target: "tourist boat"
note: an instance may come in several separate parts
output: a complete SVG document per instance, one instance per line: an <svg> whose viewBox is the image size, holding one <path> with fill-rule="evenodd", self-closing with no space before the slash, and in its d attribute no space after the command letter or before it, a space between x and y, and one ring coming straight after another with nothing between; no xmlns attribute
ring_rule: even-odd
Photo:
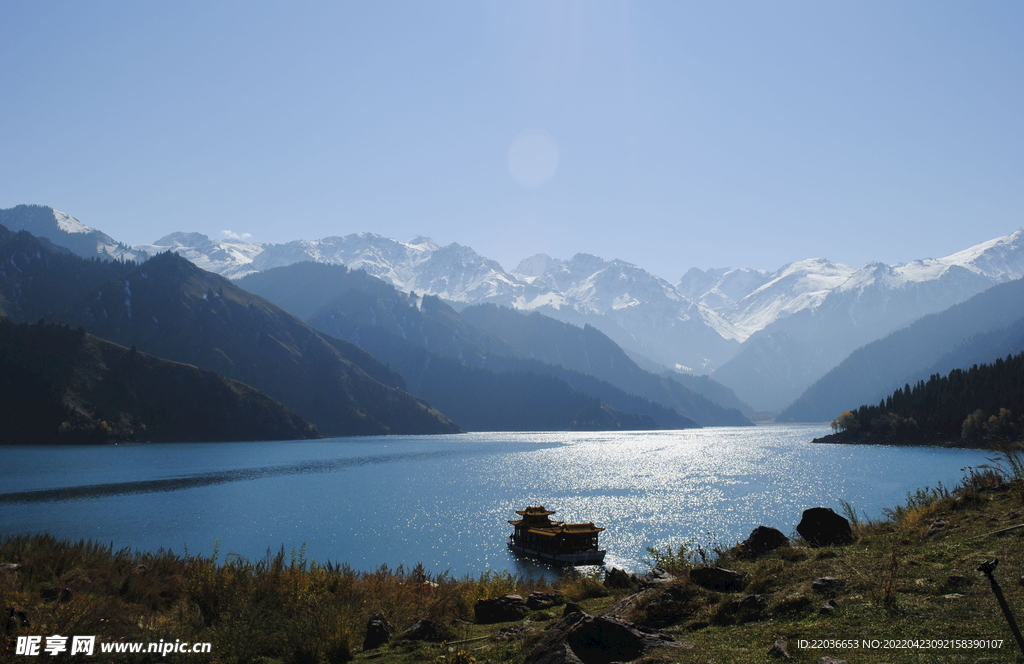
<svg viewBox="0 0 1024 664"><path fill-rule="evenodd" d="M598 549L598 533L605 529L597 527L592 522L569 524L549 519L556 512L547 510L542 506L531 506L515 512L523 518L508 521L515 528L508 541L509 548L516 553L546 562L563 565L590 565L603 563L606 551Z"/></svg>

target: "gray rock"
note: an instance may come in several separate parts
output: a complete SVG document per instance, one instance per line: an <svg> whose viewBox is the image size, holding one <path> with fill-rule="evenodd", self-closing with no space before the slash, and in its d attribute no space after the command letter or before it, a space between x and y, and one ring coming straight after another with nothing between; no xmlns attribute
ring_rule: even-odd
<svg viewBox="0 0 1024 664"><path fill-rule="evenodd" d="M721 567L695 567L690 570L690 581L702 587L719 592L733 593L742 591L745 585L745 575Z"/></svg>
<svg viewBox="0 0 1024 664"><path fill-rule="evenodd" d="M400 634L400 638L405 640L435 642L442 642L450 639L452 635L450 630L442 624L428 619L424 618L418 620Z"/></svg>
<svg viewBox="0 0 1024 664"><path fill-rule="evenodd" d="M829 593L836 592L842 589L845 584L842 580L831 577L822 577L812 581L812 589L820 593Z"/></svg>
<svg viewBox="0 0 1024 664"><path fill-rule="evenodd" d="M639 584L641 589L646 589L673 583L676 579L673 575L659 568L656 568L639 578Z"/></svg>
<svg viewBox="0 0 1024 664"><path fill-rule="evenodd" d="M847 664L847 661L826 656L823 656L816 661L816 664Z"/></svg>
<svg viewBox="0 0 1024 664"><path fill-rule="evenodd" d="M478 624L489 624L522 620L530 611L530 610L522 596L511 594L494 598L479 600L474 607L475 619Z"/></svg>
<svg viewBox="0 0 1024 664"><path fill-rule="evenodd" d="M839 515L829 508L815 507L804 511L800 522L797 527L798 533L813 547L821 547L851 544L854 540L852 530L847 519Z"/></svg>
<svg viewBox="0 0 1024 664"><path fill-rule="evenodd" d="M604 580L604 585L609 588L629 588L635 586L637 582L635 575L630 574L622 569L613 567L606 572Z"/></svg>
<svg viewBox="0 0 1024 664"><path fill-rule="evenodd" d="M788 643L784 640L777 640L769 650L767 655L781 659L791 659L792 657L788 651Z"/></svg>

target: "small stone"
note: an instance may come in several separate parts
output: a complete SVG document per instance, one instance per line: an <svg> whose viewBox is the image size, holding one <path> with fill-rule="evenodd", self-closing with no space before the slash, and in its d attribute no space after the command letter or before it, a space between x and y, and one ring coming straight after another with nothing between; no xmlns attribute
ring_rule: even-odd
<svg viewBox="0 0 1024 664"><path fill-rule="evenodd" d="M843 660L826 656L823 656L816 661L816 664L848 664L846 660Z"/></svg>
<svg viewBox="0 0 1024 664"><path fill-rule="evenodd" d="M821 606L819 610L819 615L830 615L834 613L838 609L839 605L834 599L830 599Z"/></svg>
<svg viewBox="0 0 1024 664"><path fill-rule="evenodd" d="M812 581L812 589L820 593L835 592L842 589L845 584L842 580L831 577L821 577Z"/></svg>
<svg viewBox="0 0 1024 664"><path fill-rule="evenodd" d="M769 650L767 655L782 659L790 659L792 657L788 651L788 643L784 640L777 640Z"/></svg>

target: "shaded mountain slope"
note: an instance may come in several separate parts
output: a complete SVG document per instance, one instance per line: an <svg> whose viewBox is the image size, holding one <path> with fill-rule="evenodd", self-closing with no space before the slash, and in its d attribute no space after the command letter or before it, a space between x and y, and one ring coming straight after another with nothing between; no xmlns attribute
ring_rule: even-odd
<svg viewBox="0 0 1024 664"><path fill-rule="evenodd" d="M778 421L826 421L859 404L877 402L902 384L922 375L970 337L1006 328L1020 319L1024 310L1024 280L1017 280L995 286L939 313L926 316L906 327L858 349L816 382L778 416ZM984 361L992 361L997 356L989 356Z"/></svg>
<svg viewBox="0 0 1024 664"><path fill-rule="evenodd" d="M689 427L695 424L691 410L705 419L700 424L750 424L737 412L718 408L682 386L639 369L617 345L594 328L587 328L587 338L581 338L582 329L536 314L525 317L514 311L486 305L472 308L481 322L455 310L435 296L409 295L374 277L336 265L301 263L244 276L238 283L297 314L305 314L310 324L326 333L355 342L399 371L410 383L410 390L436 404L439 396L422 390L409 373L416 364L402 361L410 346L384 341L383 332L435 354L464 362L470 366L500 372L525 372L554 375L577 390L596 396L615 409L649 415L666 427ZM509 325L538 321L543 330L535 336L534 348L519 348L502 337L502 315L510 316ZM636 388L645 380L655 386L665 382L670 389L647 389L661 400ZM618 365L624 366L622 372L608 371L598 377L592 369ZM631 384L622 376L641 375ZM593 359L590 365L579 359L588 355ZM499 312L489 317L479 312ZM543 354L537 361L528 358ZM486 329L476 322L488 323Z"/></svg>
<svg viewBox="0 0 1024 664"><path fill-rule="evenodd" d="M39 238L45 238L79 256L86 258L98 258L120 260L145 260L148 255L114 239L101 231L87 226L68 214L40 205L20 205L7 209L0 209L0 224L13 231L26 231Z"/></svg>
<svg viewBox="0 0 1024 664"><path fill-rule="evenodd" d="M955 369L945 376L935 375L912 386L908 384L896 390L877 405L863 405L853 411L843 413L832 425L839 433L820 439L826 442L871 443L905 445L923 444L934 445L938 444L989 447L996 447L1020 440L1024 427L1024 353L995 360L991 364L976 365L967 370Z"/></svg>
<svg viewBox="0 0 1024 664"><path fill-rule="evenodd" d="M246 276L237 283L278 301L281 306L303 314L319 307L308 319L310 324L329 335L356 343L403 375L411 391L446 411L463 412L461 404L476 403L482 397L471 387L486 381L479 373L467 372L466 382L439 380L435 372L462 373L459 364L492 372L493 398L484 406L472 410L473 429L494 430L507 429L510 419L503 410L515 407L501 396L508 388L498 383L514 374L530 374L513 379L520 389L545 394L563 404L566 417L579 409L541 375L555 376L569 388L597 398L618 411L648 416L656 420L641 427L687 428L697 423L673 410L629 393L591 376L525 358L523 354L491 333L474 326L438 297L403 293L375 277L337 265L300 263ZM551 421L525 414L513 425L515 430L530 430L549 427ZM554 428L567 428L571 419ZM445 357L455 362L438 362Z"/></svg>
<svg viewBox="0 0 1024 664"><path fill-rule="evenodd" d="M426 400L470 430L545 430L619 428L685 428L697 426L696 422L670 409L627 393L594 377L529 360L498 355L477 357L469 352L458 357L447 356L430 350L379 325L381 308L396 308L399 317L409 314L409 309L392 300L377 303L382 307L367 309L364 292L342 293L308 321L315 328L358 344L407 379L410 391ZM423 299L424 308L435 306L450 308L434 296Z"/></svg>
<svg viewBox="0 0 1024 664"><path fill-rule="evenodd" d="M164 360L116 345L70 327L53 324L18 324L0 318L0 444L97 443L112 441L206 441L285 440L318 437L316 429L284 406L251 387L197 367Z"/></svg>
<svg viewBox="0 0 1024 664"><path fill-rule="evenodd" d="M638 395L675 410L706 426L719 425L741 426L752 424L736 410L721 407L669 377L656 375L640 368L617 344L596 328L586 325L582 328L535 313L525 314L508 308L485 304L465 308L460 313L465 320L501 339L528 357L596 377L626 392Z"/></svg>
<svg viewBox="0 0 1024 664"><path fill-rule="evenodd" d="M359 348L340 341L328 341L311 328L273 304L241 289L225 278L205 272L173 253L158 255L118 279L107 282L78 303L57 314L62 320L81 326L102 337L124 345L133 345L157 356L201 366L246 383L274 397L316 425L324 435L362 435L454 432L459 427L431 407L402 390L402 379Z"/></svg>
<svg viewBox="0 0 1024 664"><path fill-rule="evenodd" d="M53 244L44 238L37 238L25 231L12 232L0 225L0 314L16 321L35 321L56 311L66 309L105 282L122 277L136 267L133 263L95 259L83 259Z"/></svg>

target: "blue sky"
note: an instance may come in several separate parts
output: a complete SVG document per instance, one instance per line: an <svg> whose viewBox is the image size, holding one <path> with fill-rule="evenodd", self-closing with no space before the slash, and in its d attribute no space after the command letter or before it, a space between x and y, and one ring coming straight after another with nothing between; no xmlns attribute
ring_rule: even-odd
<svg viewBox="0 0 1024 664"><path fill-rule="evenodd" d="M28 202L52 205L128 243L148 243L174 230L247 233L258 241L277 242L369 231L404 240L419 235L465 244L511 268L521 259L540 251L565 259L579 251L628 260L674 282L690 267L738 266L774 269L790 261L821 256L858 267L871 259L891 263L944 255L1024 226L1024 3L916 2L548 2L174 2L7 2L0 5L0 208Z"/></svg>

